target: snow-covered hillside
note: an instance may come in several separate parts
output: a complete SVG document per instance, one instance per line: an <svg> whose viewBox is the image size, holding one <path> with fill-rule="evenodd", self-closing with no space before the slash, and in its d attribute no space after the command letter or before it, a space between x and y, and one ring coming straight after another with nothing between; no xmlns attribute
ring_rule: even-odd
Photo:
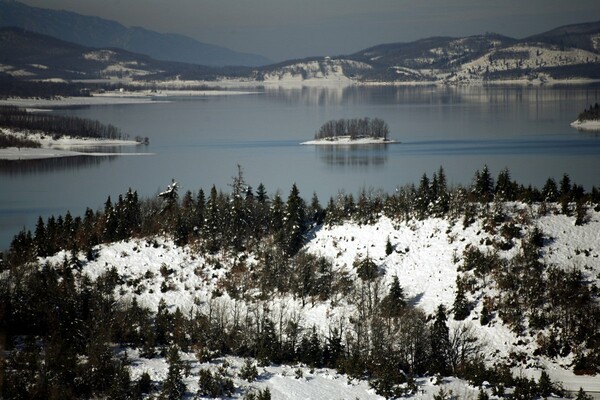
<svg viewBox="0 0 600 400"><path fill-rule="evenodd" d="M320 60L296 63L273 69L257 75L257 79L266 84L282 84L327 85L352 84L352 72L347 72L353 70L367 70L372 68L370 65L363 63L345 59L333 59L326 57Z"/></svg>
<svg viewBox="0 0 600 400"><path fill-rule="evenodd" d="M94 280L111 269L119 277L115 292L120 301L130 303L135 299L140 304L156 312L162 298L172 313L178 308L186 314L198 310L208 314L212 310L222 310L225 324L240 315L266 309L284 319L292 318L325 334L332 324L348 325L355 311L354 306L341 295L322 302L314 298L306 303L288 294L262 298L259 292L250 290L244 299L233 299L224 288L231 277L230 272L243 262L250 270L260 262L256 254L248 253L233 257L225 253L210 255L200 252L193 246L178 247L170 238L158 237L132 240L98 246L94 260L86 261L80 253L81 272ZM373 260L382 274L381 288L387 288L394 277L398 277L409 303L431 316L440 303L451 311L456 295L457 276L461 275L465 251L472 248L508 260L520 253L522 244L516 239L507 239L498 230L490 229L483 215L467 225L462 219L442 218L414 219L398 222L382 216L372 224L345 223L338 225L317 227L310 234L303 251L331 260L334 272L356 279L355 261L367 257ZM479 323L485 300L498 294L496 284L492 278L486 283L475 282L467 296L473 308L465 322L449 318L450 330L469 329L484 345L487 364L502 362L513 366L513 373L538 378L543 370L570 390L600 391L600 381L597 376L577 376L572 372L573 354L552 359L536 353L538 338L530 336L528 330L518 336L497 315L487 324ZM569 270L580 268L584 280L600 286L600 212L588 209L585 225L575 225L575 218L558 213L560 205L552 204L547 208L516 203L504 203L502 207L508 218L525 236L537 228L545 237L540 256L545 264ZM262 369L256 388L269 387L274 399L317 398L378 398L365 382L353 381L331 370L302 368L303 378L295 378L296 367L269 366ZM146 359L129 349L134 377L149 370L158 381L167 369L164 359ZM444 383L462 398L476 398L478 390L459 380L449 379ZM420 389L408 398L429 398L445 386L434 385L430 379L419 379L418 385ZM188 379L188 389L194 391L197 379L193 372L200 368L216 368L216 364L193 361L192 378ZM63 251L42 261L60 264L72 255ZM242 361L234 358L226 358L232 369L239 369ZM388 240L393 250L388 252Z"/></svg>

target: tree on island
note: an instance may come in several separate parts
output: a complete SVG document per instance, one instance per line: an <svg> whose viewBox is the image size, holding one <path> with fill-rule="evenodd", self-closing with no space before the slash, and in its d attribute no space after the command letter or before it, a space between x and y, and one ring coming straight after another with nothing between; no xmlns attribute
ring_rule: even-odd
<svg viewBox="0 0 600 400"><path fill-rule="evenodd" d="M589 109L585 109L584 111L579 114L577 120L581 121L596 120L600 120L600 106L597 102L594 106L590 105Z"/></svg>
<svg viewBox="0 0 600 400"><path fill-rule="evenodd" d="M389 127L386 122L378 118L371 119L365 116L365 118L355 119L347 119L331 120L322 125L320 129L315 134L315 139L326 139L335 138L343 136L349 137L353 140L366 137L373 138L380 138L387 142L388 138L389 132Z"/></svg>

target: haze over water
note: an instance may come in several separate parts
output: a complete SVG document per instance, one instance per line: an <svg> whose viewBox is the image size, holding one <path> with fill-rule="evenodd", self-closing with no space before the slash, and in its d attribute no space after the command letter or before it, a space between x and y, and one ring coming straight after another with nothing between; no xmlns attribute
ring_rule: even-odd
<svg viewBox="0 0 600 400"><path fill-rule="evenodd" d="M124 152L152 152L155 156L94 158L16 164L0 163L0 249L6 248L14 234L22 228L33 229L38 216L60 215L70 210L73 215L82 215L86 207L101 208L108 195L114 199L131 187L143 197L154 196L175 178L184 190L209 190L213 184L227 192L238 165L242 166L247 183L256 188L262 181L271 196L277 189L286 196L294 181L307 201L315 191L323 204L338 192L357 193L361 188L392 192L396 187L418 182L424 172L430 176L442 165L451 184L469 185L475 171L487 163L495 177L503 167L508 167L513 178L520 183L541 187L549 176L558 181L564 172L587 190L600 185L600 135L587 132L579 132L569 126L580 111L599 100L600 87L574 87L556 88L534 87L427 87L319 89L314 88L269 90L247 95L173 99L167 103L103 106L58 110L54 112L95 119L115 125L131 136L149 136L150 146L134 149L115 149ZM328 119L378 117L389 123L392 138L403 143L388 146L338 147L299 146L300 142L312 139L314 132Z"/></svg>

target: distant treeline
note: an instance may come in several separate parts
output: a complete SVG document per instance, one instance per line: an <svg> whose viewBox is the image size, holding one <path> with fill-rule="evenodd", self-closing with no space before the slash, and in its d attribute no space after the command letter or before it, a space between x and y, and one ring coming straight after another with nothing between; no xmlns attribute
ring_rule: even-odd
<svg viewBox="0 0 600 400"><path fill-rule="evenodd" d="M7 135L0 133L0 148L18 147L19 148L38 148L41 146L40 143L26 138L21 138L11 135Z"/></svg>
<svg viewBox="0 0 600 400"><path fill-rule="evenodd" d="M580 121L595 120L600 120L600 105L596 102L594 106L590 105L589 109L585 109L584 111L579 114L577 119Z"/></svg>
<svg viewBox="0 0 600 400"><path fill-rule="evenodd" d="M49 99L59 97L89 96L89 91L85 90L85 86L80 83L54 82L47 82L33 81L17 79L8 75L0 73L0 98L7 98L11 97L24 98L38 98Z"/></svg>
<svg viewBox="0 0 600 400"><path fill-rule="evenodd" d="M31 113L21 108L10 106L0 106L0 127L30 131L40 131L50 135L80 137L112 139L122 139L121 130L110 124L106 125L96 120L85 119L77 117L62 116L43 113Z"/></svg>
<svg viewBox="0 0 600 400"><path fill-rule="evenodd" d="M352 139L363 137L383 138L384 140L388 140L389 128L386 122L378 118L371 119L367 117L366 118L354 119L347 119L331 120L325 123L315 134L315 139L320 139L337 137L342 136L348 136Z"/></svg>

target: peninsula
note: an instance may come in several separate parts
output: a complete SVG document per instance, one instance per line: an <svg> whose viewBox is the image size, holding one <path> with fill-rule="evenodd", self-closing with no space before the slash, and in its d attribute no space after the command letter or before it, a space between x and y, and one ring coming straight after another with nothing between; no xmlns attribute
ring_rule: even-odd
<svg viewBox="0 0 600 400"><path fill-rule="evenodd" d="M99 122L81 118L67 117L27 111L17 107L4 106L0 108L0 159L7 160L19 160L79 156L96 156L115 155L121 153L96 153L80 151L87 149L100 147L148 144L149 138L136 137L133 141L123 136L119 129L111 125L104 125Z"/></svg>

